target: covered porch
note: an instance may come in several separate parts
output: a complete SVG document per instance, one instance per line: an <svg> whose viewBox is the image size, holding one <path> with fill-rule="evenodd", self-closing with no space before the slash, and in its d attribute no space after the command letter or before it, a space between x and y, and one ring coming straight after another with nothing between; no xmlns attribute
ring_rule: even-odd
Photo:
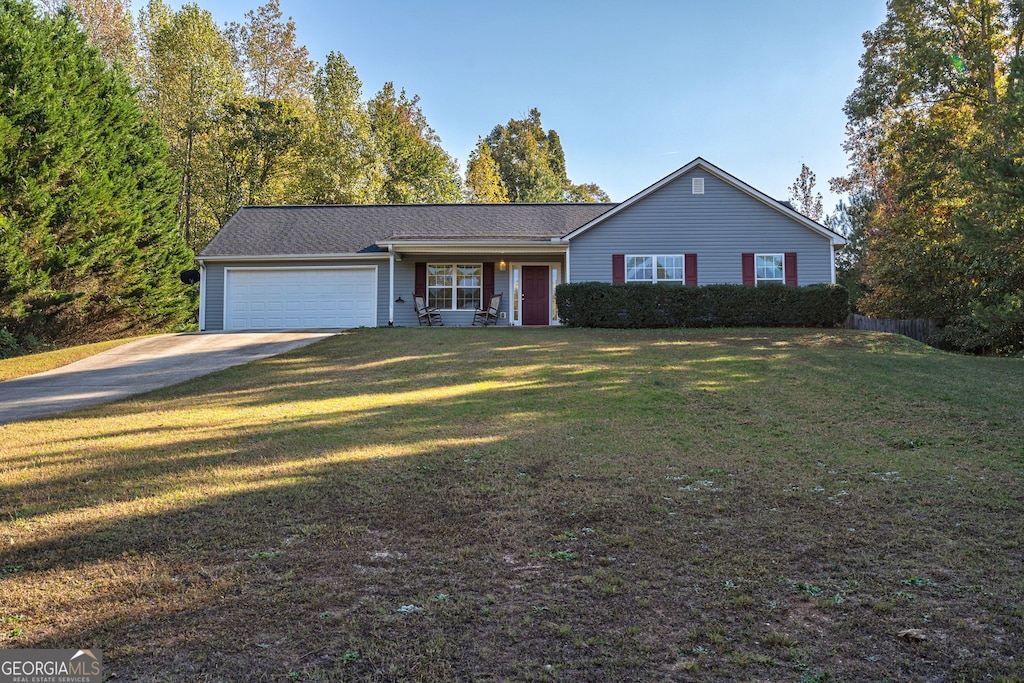
<svg viewBox="0 0 1024 683"><path fill-rule="evenodd" d="M429 307L437 309L446 326L468 326L472 324L475 311L486 306L492 295L502 294L497 325L502 326L539 326L559 324L554 295L556 285L566 282L567 244L560 241L483 241L472 243L448 240L397 240L378 245L388 250L390 262L389 325L414 326L418 324L414 304L414 296L422 296Z"/></svg>

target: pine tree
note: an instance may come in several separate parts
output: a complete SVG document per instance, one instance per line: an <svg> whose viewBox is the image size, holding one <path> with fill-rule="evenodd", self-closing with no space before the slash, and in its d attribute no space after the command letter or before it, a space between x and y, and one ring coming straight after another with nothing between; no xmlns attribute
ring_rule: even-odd
<svg viewBox="0 0 1024 683"><path fill-rule="evenodd" d="M93 340L128 330L142 330L180 323L189 317L193 304L177 273L191 264L191 257L178 233L174 214L175 178L166 164L167 150L159 130L142 113L125 72L107 65L69 12L39 17L28 0L0 0L0 111L0 300L0 325L24 340L30 336L64 342Z"/></svg>

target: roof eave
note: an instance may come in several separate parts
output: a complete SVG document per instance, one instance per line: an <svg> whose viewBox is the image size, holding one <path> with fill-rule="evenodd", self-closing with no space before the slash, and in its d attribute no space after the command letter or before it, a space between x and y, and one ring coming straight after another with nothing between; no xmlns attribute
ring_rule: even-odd
<svg viewBox="0 0 1024 683"><path fill-rule="evenodd" d="M561 238L550 238L548 239L526 240L409 240L396 239L378 242L376 246L393 251L428 253L472 253L502 251L524 253L564 253L569 245Z"/></svg>

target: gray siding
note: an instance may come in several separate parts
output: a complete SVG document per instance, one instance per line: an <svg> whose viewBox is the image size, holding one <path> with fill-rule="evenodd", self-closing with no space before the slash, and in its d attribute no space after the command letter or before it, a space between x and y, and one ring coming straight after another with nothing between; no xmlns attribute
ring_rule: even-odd
<svg viewBox="0 0 1024 683"><path fill-rule="evenodd" d="M700 168L696 168L573 239L570 245L570 277L573 282L596 281L611 282L611 254L664 255L697 253L698 284L742 283L741 253L773 253L796 252L799 285L831 282L833 253L830 239L819 234ZM705 195L692 195L692 177L704 177Z"/></svg>
<svg viewBox="0 0 1024 683"><path fill-rule="evenodd" d="M330 267L357 266L377 266L377 320L379 326L386 325L388 320L388 301L389 261L385 259L370 259L372 260L318 261L246 261L206 263L204 272L205 286L205 331L219 331L224 329L224 304L225 268L247 267L256 268L294 268L324 266Z"/></svg>

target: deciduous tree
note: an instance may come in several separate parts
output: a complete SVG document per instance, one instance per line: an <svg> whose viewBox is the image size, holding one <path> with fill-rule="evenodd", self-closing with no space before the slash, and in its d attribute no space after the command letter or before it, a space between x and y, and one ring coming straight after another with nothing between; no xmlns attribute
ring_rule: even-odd
<svg viewBox="0 0 1024 683"><path fill-rule="evenodd" d="M946 324L945 341L954 347L969 350L1007 352L1024 348L1024 267L1024 221L1020 221L1024 200L1019 169L1020 116L1024 3L1014 0L890 0L884 22L874 31L865 34L860 83L845 103L849 122L846 147L854 167L847 181L852 192L870 195L870 214L864 231L864 279L869 290L862 303L869 312L888 316L941 318Z"/></svg>
<svg viewBox="0 0 1024 683"><path fill-rule="evenodd" d="M136 77L138 64L135 23L132 17L132 9L130 0L41 0L41 4L51 15L56 16L66 7L72 11L88 35L91 43L98 48L104 59L109 63L121 62L129 73Z"/></svg>
<svg viewBox="0 0 1024 683"><path fill-rule="evenodd" d="M290 189L297 201L312 203L333 203L338 204L365 203L373 200L367 168L373 166L370 156L370 126L366 107L361 98L362 84L354 68L340 52L330 52L323 66L317 70L312 84L313 110L311 125L305 127L302 132L300 170L296 182Z"/></svg>
<svg viewBox="0 0 1024 683"><path fill-rule="evenodd" d="M607 201L607 195L595 184L574 185L567 176L564 152L557 132L553 130L544 131L539 110L534 107L524 119L510 119L507 124L496 126L484 139L497 166L501 181L507 192L510 201L522 203L548 203L572 201Z"/></svg>
<svg viewBox="0 0 1024 683"><path fill-rule="evenodd" d="M509 199L507 191L502 183L498 167L491 153L489 146L481 139L474 150L470 155L467 163L466 182L466 201L470 203L508 203Z"/></svg>
<svg viewBox="0 0 1024 683"><path fill-rule="evenodd" d="M462 195L458 166L442 147L439 138L429 125L419 105L419 96L408 97L404 89L396 93L393 83L388 82L368 104L369 140L368 175L371 195L376 203L398 204L403 203L437 203L458 202Z"/></svg>
<svg viewBox="0 0 1024 683"><path fill-rule="evenodd" d="M789 189L791 202L796 210L815 221L821 221L823 217L823 199L820 192L815 193L816 176L806 164L802 164L800 173L794 183Z"/></svg>
<svg viewBox="0 0 1024 683"><path fill-rule="evenodd" d="M285 21L277 0L270 0L265 4L246 13L246 20L243 24L233 23L229 25L227 33L234 45L236 53L242 61L247 83L247 91L256 98L264 100L303 99L308 95L315 68L306 47L296 43L296 25L290 17Z"/></svg>
<svg viewBox="0 0 1024 683"><path fill-rule="evenodd" d="M199 250L220 226L215 216L195 200L196 189L210 181L203 176L212 172L210 168L199 163L200 159L209 159L213 119L223 112L224 106L237 100L242 95L242 77L231 45L226 36L217 26L209 12L192 3L186 4L176 13L161 0L151 0L142 13L141 27L145 74L141 95L156 117L169 142L174 166L181 172L181 182L178 203L183 235L191 248Z"/></svg>

